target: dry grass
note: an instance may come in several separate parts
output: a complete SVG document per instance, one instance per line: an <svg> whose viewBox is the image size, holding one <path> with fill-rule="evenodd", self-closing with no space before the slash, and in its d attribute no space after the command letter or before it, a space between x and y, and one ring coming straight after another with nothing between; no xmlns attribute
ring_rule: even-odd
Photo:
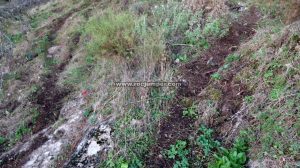
<svg viewBox="0 0 300 168"><path fill-rule="evenodd" d="M183 2L186 7L194 11L203 10L209 13L209 16L211 16L215 18L219 16L223 16L228 12L228 8L225 4L226 1L224 0L184 0Z"/></svg>

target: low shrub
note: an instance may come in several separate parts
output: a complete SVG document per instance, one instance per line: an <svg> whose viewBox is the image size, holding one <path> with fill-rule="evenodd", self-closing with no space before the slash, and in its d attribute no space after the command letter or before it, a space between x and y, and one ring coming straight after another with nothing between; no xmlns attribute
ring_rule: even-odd
<svg viewBox="0 0 300 168"><path fill-rule="evenodd" d="M190 151L187 148L187 142L185 141L178 140L175 145L171 145L169 150L167 150L167 155L169 159L174 159L175 161L173 168L187 168L189 167L188 158L187 160L187 155L188 155Z"/></svg>

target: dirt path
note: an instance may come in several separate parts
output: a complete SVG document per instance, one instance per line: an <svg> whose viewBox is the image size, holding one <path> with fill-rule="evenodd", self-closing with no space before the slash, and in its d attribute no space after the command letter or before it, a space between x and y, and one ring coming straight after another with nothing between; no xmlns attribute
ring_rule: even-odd
<svg viewBox="0 0 300 168"><path fill-rule="evenodd" d="M238 21L233 23L227 36L215 42L210 49L199 56L197 60L188 63L180 67L180 73L183 79L187 81L187 86L183 87L179 90L170 112L169 116L164 119L159 126L157 138L157 144L152 147L150 155L146 161L147 167L154 168L167 168L172 167L174 161L161 157L162 152L167 149L178 140L186 140L189 136L195 132L196 128L194 124L195 120L187 118L182 115L183 108L180 102L185 98L196 99L198 94L206 87L209 85L210 79L212 74L218 71L218 70L224 63L225 58L236 50L242 41L247 40L255 34L254 29L259 18L259 15L255 8L251 8L239 17ZM237 103L233 106L230 100L235 99L242 100L243 96L237 97L231 95L236 95L234 91L236 87L240 87L239 90L244 89L242 85L231 86L230 78L222 81L223 84L227 83L223 90L225 96L221 98L224 102L220 102L218 108L222 109L225 105L229 108L223 112L228 113L235 113L239 108L240 103ZM206 64L210 59L213 63L213 65ZM230 114L226 114L225 116Z"/></svg>

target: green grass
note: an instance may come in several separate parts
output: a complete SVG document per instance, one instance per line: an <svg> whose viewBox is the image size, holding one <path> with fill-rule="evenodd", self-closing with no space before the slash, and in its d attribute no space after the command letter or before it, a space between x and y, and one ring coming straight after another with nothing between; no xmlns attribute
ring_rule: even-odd
<svg viewBox="0 0 300 168"><path fill-rule="evenodd" d="M69 85L67 86L75 87L82 83L83 83L87 80L90 73L88 67L85 65L81 65L83 66L75 67L73 68L68 71L67 77L64 81L64 84Z"/></svg>
<svg viewBox="0 0 300 168"><path fill-rule="evenodd" d="M15 132L14 137L14 141L18 141L23 138L23 136L27 135L27 134L31 133L31 129L24 123L23 123L20 125L19 126Z"/></svg>
<svg viewBox="0 0 300 168"><path fill-rule="evenodd" d="M0 136L0 145L3 145L7 140L5 137Z"/></svg>
<svg viewBox="0 0 300 168"><path fill-rule="evenodd" d="M37 14L31 17L30 24L33 29L39 28L37 27L44 21L48 19L51 15L51 13L49 12L43 11L45 12L40 12Z"/></svg>
<svg viewBox="0 0 300 168"><path fill-rule="evenodd" d="M116 12L110 9L104 12L101 16L95 17L88 22L85 26L84 31L86 36L90 37L90 41L87 44L87 50L90 54L95 55L102 55L105 53L114 53L125 57L130 56L130 52L134 46L134 15L127 12Z"/></svg>
<svg viewBox="0 0 300 168"><path fill-rule="evenodd" d="M230 63L237 61L241 60L240 59L240 56L236 54L232 54L228 55L225 59L225 63L229 64Z"/></svg>
<svg viewBox="0 0 300 168"><path fill-rule="evenodd" d="M192 118L196 118L198 116L197 107L194 103L192 106L184 109L183 112L183 116Z"/></svg>
<svg viewBox="0 0 300 168"><path fill-rule="evenodd" d="M102 163L100 167L111 168L124 166L133 167L144 167L144 161L145 157L149 151L150 147L154 144L155 126L160 119L164 116L164 113L161 111L163 102L170 100L172 96L165 94L163 94L160 88L153 89L150 93L149 105L147 102L146 106L149 111L147 113L139 107L134 105L130 107L127 113L117 119L113 126L114 131L113 134L113 138L116 139L116 149L119 149L111 152L106 160ZM132 125L132 120L142 121L148 117L149 116L146 123L143 122L143 131L138 125Z"/></svg>
<svg viewBox="0 0 300 168"><path fill-rule="evenodd" d="M241 74L246 74L238 78L246 82L245 83L252 88L253 96L245 96L244 101L249 109L249 116L254 117L255 125L249 125L246 136L249 140L249 156L252 160L269 158L273 160L277 160L284 158L298 159L300 150L299 145L300 132L298 131L300 127L299 112L300 97L298 91L300 86L298 81L299 71L297 62L299 62L300 58L299 52L295 51L295 47L299 41L299 33L291 33L287 36L279 35L283 32L278 33L277 31L268 30L268 34L265 37L266 43L255 50L252 54L254 57L250 58L255 62L249 66ZM268 28L281 27L281 23L276 21L272 24L270 24ZM280 46L276 46L277 42L282 36L285 39ZM271 54L268 52L270 52L269 46L273 46ZM273 39L269 37L273 35ZM244 80L249 78L252 80Z"/></svg>
<svg viewBox="0 0 300 168"><path fill-rule="evenodd" d="M214 19L206 24L203 31L204 36L208 37L209 38L222 38L226 36L228 34L229 30L229 26L225 19Z"/></svg>
<svg viewBox="0 0 300 168"><path fill-rule="evenodd" d="M8 36L13 43L16 44L17 44L23 41L24 37L22 33L16 33L18 34L14 34L8 35Z"/></svg>

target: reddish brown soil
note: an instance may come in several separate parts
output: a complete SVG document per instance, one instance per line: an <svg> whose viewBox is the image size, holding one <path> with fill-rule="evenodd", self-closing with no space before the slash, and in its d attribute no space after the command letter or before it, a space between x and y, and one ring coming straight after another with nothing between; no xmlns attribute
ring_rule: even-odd
<svg viewBox="0 0 300 168"><path fill-rule="evenodd" d="M183 117L182 112L183 107L179 103L183 98L187 98L197 99L197 95L206 87L209 85L211 76L214 73L223 65L226 57L233 52L232 47L235 46L239 46L241 42L247 40L255 34L254 29L259 18L259 15L255 8L252 8L243 14L237 21L233 23L227 36L214 42L211 48L199 56L197 60L191 62L184 65L180 68L180 73L187 82L186 86L179 89L173 106L170 110L169 116L164 119L158 129L157 142L151 150L150 155L146 160L147 167L154 168L168 168L173 166L173 161L161 156L162 152L170 148L170 145L175 144L176 140L187 140L189 136L195 132L194 120ZM221 115L225 116L224 120L229 116L235 113L240 107L243 97L247 94L246 87L239 83L232 82L232 77L231 77L220 82L220 87L224 95L218 105L218 110L225 111ZM214 65L206 64L211 59Z"/></svg>

